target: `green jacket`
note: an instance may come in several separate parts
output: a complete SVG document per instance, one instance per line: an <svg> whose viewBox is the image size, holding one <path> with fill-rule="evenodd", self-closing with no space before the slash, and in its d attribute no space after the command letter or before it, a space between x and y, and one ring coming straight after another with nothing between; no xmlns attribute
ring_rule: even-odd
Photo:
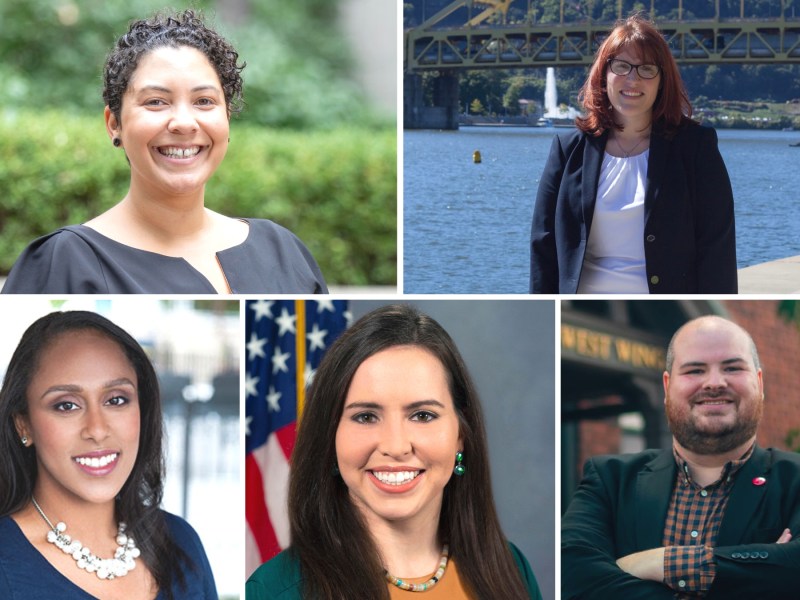
<svg viewBox="0 0 800 600"><path fill-rule="evenodd" d="M253 573L246 583L245 600L303 600L302 593L302 584L303 580L298 560L288 551L283 551L278 556L263 564ZM509 547L519 570L531 600L543 600L536 579L527 560L517 547L509 542Z"/></svg>

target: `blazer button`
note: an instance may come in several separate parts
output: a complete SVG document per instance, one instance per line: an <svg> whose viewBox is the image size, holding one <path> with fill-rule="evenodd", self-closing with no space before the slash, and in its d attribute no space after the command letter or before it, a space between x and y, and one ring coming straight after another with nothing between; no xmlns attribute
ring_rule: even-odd
<svg viewBox="0 0 800 600"><path fill-rule="evenodd" d="M731 555L731 558L736 559L742 558L741 557L741 553L737 552L733 552Z"/></svg>
<svg viewBox="0 0 800 600"><path fill-rule="evenodd" d="M767 551L763 551L759 552L759 557L763 559L764 559L768 558L769 554Z"/></svg>
<svg viewBox="0 0 800 600"><path fill-rule="evenodd" d="M656 238L655 237L655 236L651 234L646 237L646 241L649 242L654 242Z"/></svg>
<svg viewBox="0 0 800 600"><path fill-rule="evenodd" d="M747 559L748 559L751 557L750 553L745 551L741 553L742 558Z"/></svg>
<svg viewBox="0 0 800 600"><path fill-rule="evenodd" d="M658 284L660 280L659 276L655 275L650 277L650 283L654 284L654 285Z"/></svg>

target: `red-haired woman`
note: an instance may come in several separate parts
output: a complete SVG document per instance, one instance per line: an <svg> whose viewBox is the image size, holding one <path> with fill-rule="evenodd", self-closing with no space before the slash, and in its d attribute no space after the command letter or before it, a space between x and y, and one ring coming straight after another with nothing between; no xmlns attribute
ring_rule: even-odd
<svg viewBox="0 0 800 600"><path fill-rule="evenodd" d="M674 59L665 40L653 24L637 14L619 23L601 46L580 95L587 116L576 119L577 130L555 137L539 186L532 222L530 292L535 293L641 293L737 293L734 211L730 180L718 148L715 130L699 126L691 117L692 109Z"/></svg>

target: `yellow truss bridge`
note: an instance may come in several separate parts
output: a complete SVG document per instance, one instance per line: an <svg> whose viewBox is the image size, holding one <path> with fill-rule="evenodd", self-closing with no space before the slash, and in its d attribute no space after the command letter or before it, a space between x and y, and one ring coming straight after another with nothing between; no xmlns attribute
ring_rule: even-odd
<svg viewBox="0 0 800 600"><path fill-rule="evenodd" d="M455 0L419 26L405 31L405 73L417 73L428 70L448 70L500 68L527 68L588 65L613 24L589 20L564 22L564 0L561 1L560 23L535 23L536 0ZM776 1L776 17L769 19L748 18L745 0L741 0L739 15L722 15L719 0L715 0L713 18L698 20L683 20L682 0L676 3L677 20L655 20L667 39L677 61L682 64L703 63L800 63L800 18L794 18L794 9L787 8L784 0ZM508 23L508 12L513 5L526 15L524 22ZM462 13L467 13L461 25L444 25L445 20L451 23ZM619 0L619 17L623 16L623 2ZM651 15L655 14L651 0Z"/></svg>

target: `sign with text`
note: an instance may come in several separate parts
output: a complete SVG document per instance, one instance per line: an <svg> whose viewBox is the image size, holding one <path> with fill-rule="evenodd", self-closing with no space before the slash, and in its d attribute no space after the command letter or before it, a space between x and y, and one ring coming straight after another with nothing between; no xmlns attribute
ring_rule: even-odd
<svg viewBox="0 0 800 600"><path fill-rule="evenodd" d="M589 328L562 323L561 328L561 344L562 358L586 362L628 372L646 372L651 376L663 372L665 364L666 348L642 341Z"/></svg>

